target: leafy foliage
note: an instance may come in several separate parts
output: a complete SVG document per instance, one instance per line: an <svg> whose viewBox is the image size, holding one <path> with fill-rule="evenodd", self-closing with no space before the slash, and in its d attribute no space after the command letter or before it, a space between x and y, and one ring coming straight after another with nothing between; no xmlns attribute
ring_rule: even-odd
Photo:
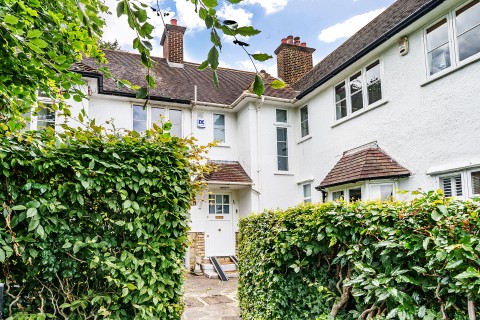
<svg viewBox="0 0 480 320"><path fill-rule="evenodd" d="M244 219L240 223L239 249L240 275L239 296L243 319L368 319L468 319L468 301L473 315L473 306L480 293L480 236L479 201L463 202L444 198L440 191L426 193L420 198L407 203L390 202L307 204L283 211L270 211Z"/></svg>
<svg viewBox="0 0 480 320"><path fill-rule="evenodd" d="M200 174L199 155L205 149L193 146L193 141L173 137L167 132L171 124L149 130L144 137L134 132L106 134L91 121L90 130L70 129L63 134L55 133L50 129L0 137L0 202L2 206L0 217L0 282L6 282L4 313L12 319L41 319L50 318L73 319L103 318L120 319L179 319L183 307L181 301L183 277L183 262L187 240L188 211L197 186L190 177Z"/></svg>

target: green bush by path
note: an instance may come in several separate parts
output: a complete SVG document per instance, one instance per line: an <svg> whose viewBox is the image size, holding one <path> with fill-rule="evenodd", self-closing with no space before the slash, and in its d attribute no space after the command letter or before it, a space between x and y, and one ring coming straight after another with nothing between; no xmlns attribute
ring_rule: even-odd
<svg viewBox="0 0 480 320"><path fill-rule="evenodd" d="M468 319L468 302L480 304L480 227L480 203L478 199L467 202L445 199L441 193L430 192L408 203L390 202L307 204L283 211L269 211L241 220L239 239L239 298L243 320L306 319L453 319L457 320ZM476 306L476 311L478 318L480 306Z"/></svg>
<svg viewBox="0 0 480 320"><path fill-rule="evenodd" d="M187 140L171 137L160 128L147 134L147 139L135 133L120 135L103 135L98 127L94 127L97 132L77 130L64 134L54 134L51 130L0 137L0 202L3 206L0 216L0 282L6 282L4 315L16 319L43 319L47 318L70 319L179 319L183 308L181 301L183 278L183 263L187 238L188 210L196 189L191 177L196 171L197 150Z"/></svg>

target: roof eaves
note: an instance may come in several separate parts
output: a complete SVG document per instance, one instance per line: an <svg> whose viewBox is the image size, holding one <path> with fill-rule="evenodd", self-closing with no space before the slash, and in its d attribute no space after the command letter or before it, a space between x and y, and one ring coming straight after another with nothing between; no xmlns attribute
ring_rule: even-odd
<svg viewBox="0 0 480 320"><path fill-rule="evenodd" d="M297 97L298 101L303 98L325 83L331 79L336 75L375 49L411 24L419 19L434 9L446 0L432 0L423 6L418 10L401 22L391 29L386 33L382 36L363 49L354 56L341 65L335 69L329 74L320 79L310 87L300 93Z"/></svg>

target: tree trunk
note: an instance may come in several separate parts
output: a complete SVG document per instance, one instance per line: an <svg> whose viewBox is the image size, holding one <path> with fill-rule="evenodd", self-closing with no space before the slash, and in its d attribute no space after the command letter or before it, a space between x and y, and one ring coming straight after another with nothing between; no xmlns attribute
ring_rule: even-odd
<svg viewBox="0 0 480 320"><path fill-rule="evenodd" d="M468 310L469 320L476 320L475 303L475 301L471 300L469 300L468 303Z"/></svg>

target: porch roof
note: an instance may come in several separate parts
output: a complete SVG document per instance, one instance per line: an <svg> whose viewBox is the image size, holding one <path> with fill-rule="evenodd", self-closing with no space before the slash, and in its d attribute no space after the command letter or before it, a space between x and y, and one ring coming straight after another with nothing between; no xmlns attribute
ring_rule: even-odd
<svg viewBox="0 0 480 320"><path fill-rule="evenodd" d="M252 184L252 180L245 171L239 162L233 161L216 161L212 160L208 162L214 167L211 173L204 178L209 183L227 183L250 185Z"/></svg>

